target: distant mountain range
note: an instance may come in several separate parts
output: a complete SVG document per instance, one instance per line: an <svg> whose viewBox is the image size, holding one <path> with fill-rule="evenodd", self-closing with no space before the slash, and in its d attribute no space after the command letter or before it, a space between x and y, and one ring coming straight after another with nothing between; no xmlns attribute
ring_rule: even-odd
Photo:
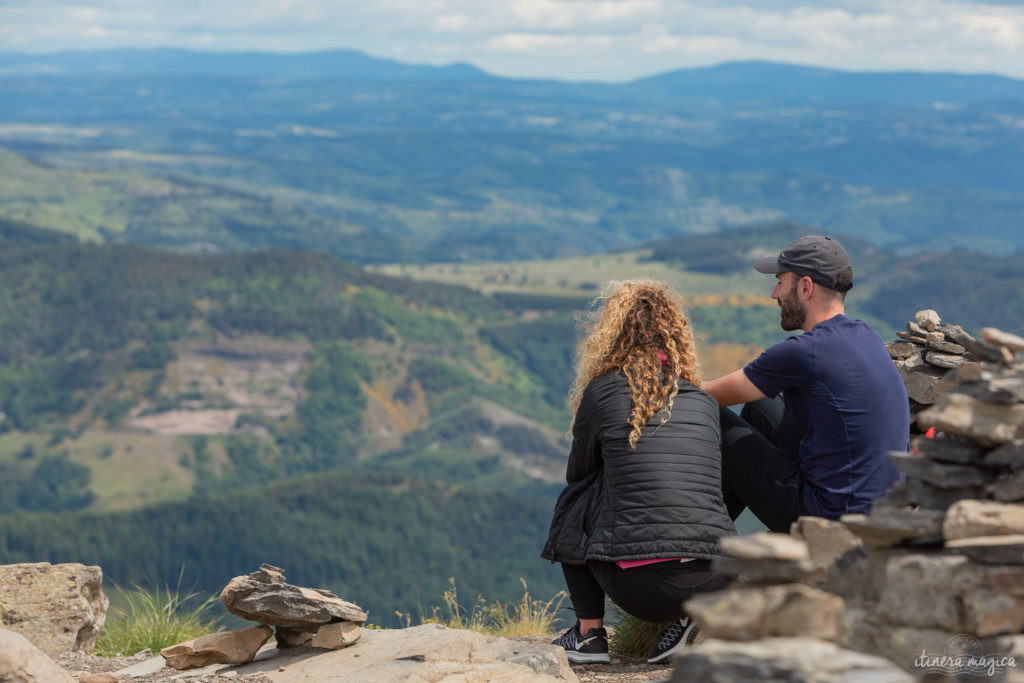
<svg viewBox="0 0 1024 683"><path fill-rule="evenodd" d="M441 67L406 65L349 51L288 55L145 50L0 56L0 144L23 161L0 152L0 216L100 239L205 251L281 246L319 250L362 263L547 258L636 247L651 240L711 232L781 218L844 234L857 234L886 249L907 252L961 247L993 255L1024 248L1024 81L985 75L859 73L759 62L735 63L668 73L619 85L497 78L464 64Z"/></svg>
<svg viewBox="0 0 1024 683"><path fill-rule="evenodd" d="M229 76L298 79L331 79L340 78L386 80L461 80L490 78L485 72L469 64L461 63L439 66L406 64L393 60L376 58L355 50L337 50L291 54L255 52L210 52L175 49L118 49L90 51L66 51L49 54L0 53L0 75L149 74L189 74L205 76Z"/></svg>
<svg viewBox="0 0 1024 683"><path fill-rule="evenodd" d="M630 93L675 97L713 99L732 102L752 100L863 103L951 103L981 100L1024 99L1024 81L996 75L914 72L852 72L818 67L761 61L738 61L711 66L675 70L608 87ZM405 63L346 49L300 53L198 51L166 48L69 51L46 54L0 53L0 76L99 74L191 74L208 76L312 80L337 79L483 81L498 83L568 86L564 81L501 78L464 62L438 66ZM600 84L587 83L582 85L592 89Z"/></svg>

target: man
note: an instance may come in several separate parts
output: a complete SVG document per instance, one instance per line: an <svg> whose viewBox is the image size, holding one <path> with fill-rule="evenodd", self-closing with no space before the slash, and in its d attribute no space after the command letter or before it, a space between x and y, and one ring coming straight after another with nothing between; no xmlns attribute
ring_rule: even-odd
<svg viewBox="0 0 1024 683"><path fill-rule="evenodd" d="M836 519L846 513L864 513L900 476L886 454L891 450L906 451L909 446L909 404L905 388L879 335L864 322L844 316L845 293L853 286L852 268L844 248L830 237L806 236L792 241L778 256L755 260L754 269L778 278L770 297L779 301L782 329L804 331L771 347L744 368L706 383L705 389L722 405L723 494L733 520L747 507L772 531L786 532L800 514ZM746 403L739 416L723 407Z"/></svg>

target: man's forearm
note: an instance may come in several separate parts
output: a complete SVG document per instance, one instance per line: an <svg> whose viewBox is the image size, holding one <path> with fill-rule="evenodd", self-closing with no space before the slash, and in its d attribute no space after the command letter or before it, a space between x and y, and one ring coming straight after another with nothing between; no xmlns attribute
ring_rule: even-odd
<svg viewBox="0 0 1024 683"><path fill-rule="evenodd" d="M723 407L745 403L766 397L747 377L741 369L705 383L704 387L705 391L715 398L719 405Z"/></svg>

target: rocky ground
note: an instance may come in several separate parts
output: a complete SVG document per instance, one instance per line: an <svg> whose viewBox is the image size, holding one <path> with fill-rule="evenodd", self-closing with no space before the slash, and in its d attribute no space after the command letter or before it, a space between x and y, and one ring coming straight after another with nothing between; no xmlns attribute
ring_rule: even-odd
<svg viewBox="0 0 1024 683"><path fill-rule="evenodd" d="M649 665L641 658L613 656L611 664L572 665L572 669L581 682L631 683L635 681L667 681L671 676L672 670L670 664ZM152 658L151 652L146 651L131 657L105 658L78 652L65 654L56 659L57 663L83 683L111 683L119 679L100 676L146 662ZM270 683L270 679L265 673L241 673L229 670L214 674L196 675L189 677L189 673L164 667L154 672L129 679L139 683L157 683L183 680L192 683L218 683L226 681L241 683ZM550 638L545 636L513 639L538 644L550 642Z"/></svg>

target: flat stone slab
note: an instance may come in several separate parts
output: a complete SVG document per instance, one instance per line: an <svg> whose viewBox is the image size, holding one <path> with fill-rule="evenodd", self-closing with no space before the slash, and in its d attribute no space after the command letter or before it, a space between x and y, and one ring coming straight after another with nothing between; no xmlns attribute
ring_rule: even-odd
<svg viewBox="0 0 1024 683"><path fill-rule="evenodd" d="M720 541L720 545L724 551L734 558L745 560L786 560L797 561L809 559L809 551L806 543L787 534L762 532L747 535L723 537Z"/></svg>
<svg viewBox="0 0 1024 683"><path fill-rule="evenodd" d="M916 539L939 539L942 535L942 524L945 518L945 511L926 509L902 509L876 505L870 515L854 514L844 515L839 519L852 532L861 538L868 544L879 547L889 546Z"/></svg>
<svg viewBox="0 0 1024 683"><path fill-rule="evenodd" d="M322 624L339 621L352 621L362 625L368 617L359 606L344 600L326 590L295 586L285 583L282 569L264 564L260 569L246 576L234 577L222 591L220 598L229 612L248 620L272 626L313 630Z"/></svg>
<svg viewBox="0 0 1024 683"><path fill-rule="evenodd" d="M339 650L325 650L301 647L283 651L275 658L234 668L240 675L262 672L275 683L331 683L343 681L357 683L382 683L408 681L579 681L569 665L563 649L549 644L539 644L486 636L467 630L449 629L438 624L427 624L406 629L368 629L355 645Z"/></svg>
<svg viewBox="0 0 1024 683"><path fill-rule="evenodd" d="M916 679L886 659L842 648L831 642L809 638L770 638L754 642L738 642L710 639L693 648L686 649L675 657L672 683L743 681L773 681L793 683L911 683Z"/></svg>
<svg viewBox="0 0 1024 683"><path fill-rule="evenodd" d="M934 427L938 430L971 438L983 443L998 444L1024 439L1024 404L999 404L980 401L961 393L948 393L941 396L935 405L919 414L917 423L924 428Z"/></svg>
<svg viewBox="0 0 1024 683"><path fill-rule="evenodd" d="M994 482L998 476L994 470L980 466L953 464L938 461L919 455L894 451L889 453L890 459L896 468L908 479L916 479L941 489L949 489L973 486L980 486Z"/></svg>
<svg viewBox="0 0 1024 683"><path fill-rule="evenodd" d="M1024 534L1017 534L959 539L947 541L946 547L966 555L970 559L981 564L1004 565L1024 565Z"/></svg>

